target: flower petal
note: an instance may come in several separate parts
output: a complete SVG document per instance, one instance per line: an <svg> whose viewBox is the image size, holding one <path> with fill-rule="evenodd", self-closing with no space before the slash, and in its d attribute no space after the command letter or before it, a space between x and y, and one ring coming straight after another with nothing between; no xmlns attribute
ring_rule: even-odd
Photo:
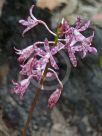
<svg viewBox="0 0 102 136"><path fill-rule="evenodd" d="M90 26L91 22L89 19L80 29L77 30L81 32L84 31Z"/></svg>
<svg viewBox="0 0 102 136"><path fill-rule="evenodd" d="M38 23L37 22L31 25L27 26L27 28L23 31L22 35L23 37L25 33L37 25Z"/></svg>
<svg viewBox="0 0 102 136"><path fill-rule="evenodd" d="M36 65L36 61L38 61L34 58L30 58L26 64L25 65L21 65L22 68L20 72L21 75L29 75L27 76L31 75L35 65Z"/></svg>
<svg viewBox="0 0 102 136"><path fill-rule="evenodd" d="M87 44L91 45L91 43L93 39L94 35L94 31L93 31L92 35L85 39L84 42L88 43Z"/></svg>
<svg viewBox="0 0 102 136"><path fill-rule="evenodd" d="M19 23L25 26L28 26L29 24L29 22L24 20L19 20Z"/></svg>
<svg viewBox="0 0 102 136"><path fill-rule="evenodd" d="M12 93L20 94L20 96L21 100L23 96L30 83L30 81L31 77L27 77L29 78L23 80L18 83L14 82L12 83L16 86L12 89L11 90Z"/></svg>
<svg viewBox="0 0 102 136"><path fill-rule="evenodd" d="M53 75L53 73L49 72L47 73L47 77L52 77Z"/></svg>
<svg viewBox="0 0 102 136"><path fill-rule="evenodd" d="M59 68L53 56L50 56L50 62L53 68L58 69L59 69Z"/></svg>
<svg viewBox="0 0 102 136"><path fill-rule="evenodd" d="M93 47L90 47L89 46L88 51L93 53L97 53L97 49Z"/></svg>
<svg viewBox="0 0 102 136"><path fill-rule="evenodd" d="M54 55L61 50L64 49L65 45L60 42L59 41L55 47L51 49L51 54Z"/></svg>
<svg viewBox="0 0 102 136"><path fill-rule="evenodd" d="M68 48L68 52L69 58L73 66L76 67L77 65L77 60L74 53L76 52L73 50L72 51L70 45Z"/></svg>
<svg viewBox="0 0 102 136"><path fill-rule="evenodd" d="M48 39L46 38L44 42L44 47L47 53L48 52L50 51L49 42L48 44Z"/></svg>
<svg viewBox="0 0 102 136"><path fill-rule="evenodd" d="M45 56L46 52L40 48L38 48L37 45L34 49L34 51L35 51L37 55L43 57L41 56Z"/></svg>
<svg viewBox="0 0 102 136"><path fill-rule="evenodd" d="M22 35L24 36L25 33L37 25L38 25L39 22L36 18L35 20L33 19L29 16L26 22L26 20L21 20L18 22L24 26L26 26L26 28L23 32Z"/></svg>
<svg viewBox="0 0 102 136"><path fill-rule="evenodd" d="M18 50L16 49L17 50L16 54L20 55L18 59L19 62L25 61L26 59L30 57L30 56L34 51L34 47L35 46L31 45L22 50Z"/></svg>
<svg viewBox="0 0 102 136"><path fill-rule="evenodd" d="M76 22L76 27L74 28L79 29L81 26L81 20L79 16L78 15Z"/></svg>

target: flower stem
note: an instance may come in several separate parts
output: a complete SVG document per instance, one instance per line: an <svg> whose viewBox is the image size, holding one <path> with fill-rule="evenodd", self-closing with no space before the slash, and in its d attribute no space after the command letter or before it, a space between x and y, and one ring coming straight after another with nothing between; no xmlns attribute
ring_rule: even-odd
<svg viewBox="0 0 102 136"><path fill-rule="evenodd" d="M50 29L44 21L40 20L38 20L39 22L40 23L44 25L45 27L49 32L50 33L54 36L56 37L57 35L52 31Z"/></svg>
<svg viewBox="0 0 102 136"><path fill-rule="evenodd" d="M32 11L34 7L34 6L33 4L30 10L30 15L32 19L39 22L39 23L44 25L45 27L49 32L50 33L54 36L57 36L56 33L52 32L45 22L41 20L39 20L36 18L34 16L32 12Z"/></svg>
<svg viewBox="0 0 102 136"><path fill-rule="evenodd" d="M31 122L34 110L35 110L37 104L41 94L42 89L41 91L41 89L44 83L47 73L49 65L49 63L47 63L47 64L42 77L39 83L39 85L36 91L36 93L33 99L30 110L28 116L28 118L26 122L22 132L22 136L26 136L27 129L29 126L30 121Z"/></svg>

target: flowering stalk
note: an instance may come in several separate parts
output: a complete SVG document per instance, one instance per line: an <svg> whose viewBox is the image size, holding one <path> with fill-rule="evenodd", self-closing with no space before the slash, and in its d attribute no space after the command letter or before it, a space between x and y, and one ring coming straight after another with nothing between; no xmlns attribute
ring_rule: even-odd
<svg viewBox="0 0 102 136"><path fill-rule="evenodd" d="M30 122L31 122L34 110L35 110L37 103L39 100L41 93L42 89L41 89L44 84L44 82L46 78L48 70L52 71L55 75L62 88L63 88L63 84L62 83L59 79L56 73L56 72L49 68L49 61L46 65L44 72L40 81L38 87L36 91L36 93L34 97L32 102L30 112L29 110L28 118L26 122L22 132L22 136L26 136L26 132ZM50 97L49 101L49 103L53 103L53 104L48 105L50 106L48 107L52 107L55 105L52 105L55 104L55 101L54 104L50 99L51 99ZM56 42L50 42L48 43L53 43L54 45L57 44L56 40L59 38L55 38L55 41ZM36 44L42 43L41 44L44 42L38 42ZM56 37L58 37L57 35Z"/></svg>
<svg viewBox="0 0 102 136"><path fill-rule="evenodd" d="M66 20L62 19L62 21L58 27L56 33L52 32L44 21L40 20L39 20L31 13L34 7L33 5L30 9L30 15L27 20L20 20L19 23L26 27L22 35L24 36L25 33L31 29L39 24L43 24L45 27L49 32L51 34L55 37L55 41L49 41L46 37L44 41L39 41L31 45L26 48L21 50L15 49L16 53L19 55L18 60L20 63L21 69L20 74L23 75L27 76L27 79L25 79L17 83L13 81L13 83L15 86L12 90L12 92L20 94L20 96L22 99L30 83L31 79L37 79L39 82L38 88L37 90L31 106L27 121L24 127L22 134L22 136L26 136L26 132L30 122L32 118L33 112L39 99L41 92L41 91L44 87L44 82L46 78L46 77L50 77L55 76L59 84L55 91L52 93L48 101L48 106L49 108L53 108L58 101L62 92L63 88L63 85L58 76L55 70L59 70L59 67L55 60L54 56L62 50L67 50L70 61L73 66L74 67L78 66L77 65L76 53L82 53L82 58L84 58L88 52L96 53L97 52L96 48L92 47L91 46L92 41L94 36L94 31L91 36L87 37L87 38L81 34L81 32L87 30L90 25L90 20L85 23L83 23L79 16L77 19L75 25L75 27L71 27ZM43 48L40 48L39 45L43 45Z"/></svg>
<svg viewBox="0 0 102 136"><path fill-rule="evenodd" d="M47 63L45 70L41 79L39 83L38 87L36 91L36 93L34 97L32 102L30 112L29 110L28 118L26 122L22 132L22 136L26 136L26 132L30 122L32 119L33 113L36 107L37 103L39 100L41 93L42 89L41 89L43 85L47 74L48 69L48 65Z"/></svg>

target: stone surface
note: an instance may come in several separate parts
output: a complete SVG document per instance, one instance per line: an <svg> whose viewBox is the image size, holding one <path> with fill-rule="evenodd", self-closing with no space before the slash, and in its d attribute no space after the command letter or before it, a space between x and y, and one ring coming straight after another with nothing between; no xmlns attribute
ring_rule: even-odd
<svg viewBox="0 0 102 136"><path fill-rule="evenodd" d="M0 0L0 17L2 13L2 9L5 2L5 0Z"/></svg>
<svg viewBox="0 0 102 136"><path fill-rule="evenodd" d="M52 12L52 16L51 20L52 24L52 27L55 28L58 23L62 18L63 17L67 19L68 19L69 23L72 24L75 22L76 17L80 15L82 18L86 19L90 18L90 19L95 15L96 15L100 12L102 11L102 1L100 0L96 1L98 0L90 0L92 1L84 0L66 0L66 2L65 2L62 0L51 0L56 3L57 2L56 6L55 6L53 11ZM101 26L101 22L97 21L94 21L94 23L99 25L100 26ZM44 0L40 0L41 3ZM46 7L49 8L49 6ZM63 5L61 6L58 5Z"/></svg>

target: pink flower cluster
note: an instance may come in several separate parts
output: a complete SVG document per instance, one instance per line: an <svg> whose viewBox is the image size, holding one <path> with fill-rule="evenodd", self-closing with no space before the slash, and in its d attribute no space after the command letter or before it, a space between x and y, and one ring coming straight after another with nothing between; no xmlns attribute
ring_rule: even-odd
<svg viewBox="0 0 102 136"><path fill-rule="evenodd" d="M59 68L54 58L56 54L62 50L67 50L70 61L75 68L77 65L76 53L82 53L82 58L84 58L88 52L96 53L97 52L96 48L92 47L91 46L92 41L94 36L94 32L92 32L92 35L88 37L85 37L81 32L85 31L90 25L90 21L85 22L87 23L82 23L80 17L77 17L75 27L70 26L66 20L62 19L61 26L61 30L59 38L57 44L54 46L55 41L48 41L48 39L46 37L44 41L40 42L40 41L33 44L24 49L21 50L15 49L16 53L19 55L18 60L20 63L21 69L20 74L23 75L27 76L28 78L25 79L18 83L17 83L13 81L13 83L15 86L12 90L12 92L14 92L18 94L20 94L21 98L22 98L26 91L26 90L28 87L32 78L34 78L38 80L41 80L41 76L42 77L47 64L48 63L50 63L50 68L48 68L48 71L47 76L52 77L50 76L55 76L59 84L58 88L52 93L48 101L48 105L50 108L54 107L57 102L58 101L63 89L63 85L58 76L55 70L59 70ZM32 6L30 10L30 15L27 20L20 20L19 23L26 27L24 31L23 32L23 36L28 31L39 24L40 24L44 25L49 32L50 33L55 37L57 36L56 33L52 32L49 28L46 23L41 20L36 19L32 13L33 7L35 6ZM39 48L41 44L43 48Z"/></svg>

